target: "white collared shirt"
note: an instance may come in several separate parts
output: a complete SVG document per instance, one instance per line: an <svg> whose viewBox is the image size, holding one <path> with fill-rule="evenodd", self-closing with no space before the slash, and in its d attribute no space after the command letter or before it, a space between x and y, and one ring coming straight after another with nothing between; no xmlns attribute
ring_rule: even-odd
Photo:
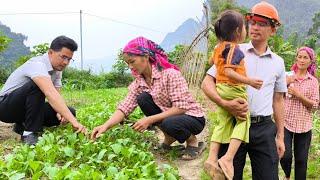
<svg viewBox="0 0 320 180"><path fill-rule="evenodd" d="M286 80L285 71L284 60L279 56L271 51L269 47L267 48L266 52L261 55L257 55L251 42L243 44L239 45L245 56L245 63L247 75L248 77L263 80L263 84L260 90L258 90L250 86L247 86L249 109L252 116L267 116L273 114L273 108L272 108L274 92L287 92ZM207 72L208 75L215 77L216 71L215 67L213 65Z"/></svg>

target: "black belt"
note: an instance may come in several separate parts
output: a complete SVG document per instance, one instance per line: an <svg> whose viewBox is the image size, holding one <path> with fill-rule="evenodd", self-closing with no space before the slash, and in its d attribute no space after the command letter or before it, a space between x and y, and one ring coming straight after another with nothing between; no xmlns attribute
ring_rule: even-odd
<svg viewBox="0 0 320 180"><path fill-rule="evenodd" d="M267 116L251 116L250 119L251 119L251 123L257 123L267 120L271 119L271 115Z"/></svg>

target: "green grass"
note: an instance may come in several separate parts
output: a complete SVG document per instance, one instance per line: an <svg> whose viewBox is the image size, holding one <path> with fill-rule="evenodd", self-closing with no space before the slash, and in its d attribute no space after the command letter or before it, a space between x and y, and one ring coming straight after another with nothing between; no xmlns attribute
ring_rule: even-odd
<svg viewBox="0 0 320 180"><path fill-rule="evenodd" d="M71 91L62 90L62 94L68 105L77 108L77 109L82 108L95 103L99 103L109 101L120 101L125 97L127 93L127 89L125 88L117 88L115 89L107 89L87 90L80 91L78 90L69 90ZM112 104L115 105L117 104Z"/></svg>
<svg viewBox="0 0 320 180"><path fill-rule="evenodd" d="M312 131L313 135L312 134L312 139L310 147L309 156L307 173L307 177L311 179L320 179L319 169L320 169L320 127L320 118L318 112L315 112L313 118L313 124L314 126Z"/></svg>

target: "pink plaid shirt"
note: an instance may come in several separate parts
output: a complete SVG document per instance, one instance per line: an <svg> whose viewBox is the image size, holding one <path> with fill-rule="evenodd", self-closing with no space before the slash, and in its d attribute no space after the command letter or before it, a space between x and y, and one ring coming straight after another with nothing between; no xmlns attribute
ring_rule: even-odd
<svg viewBox="0 0 320 180"><path fill-rule="evenodd" d="M127 116L138 106L137 101L137 96L143 92L149 93L152 97L155 103L162 111L166 111L172 107L176 107L187 110L185 114L197 117L203 117L204 115L202 110L200 106L193 98L191 94L188 90L187 82L186 81L180 72L174 69L170 68L160 71L154 66L152 66L152 84L150 88L142 77L143 76L138 76L131 84L129 87L129 91L127 96L123 102L119 104L118 109L120 110Z"/></svg>
<svg viewBox="0 0 320 180"><path fill-rule="evenodd" d="M297 80L296 78L294 82L293 81L293 86L298 89L299 92L303 94L303 96L304 96L316 102L313 106L312 108L308 108L302 104L303 103L294 96L285 98L285 127L290 131L296 133L302 133L307 132L312 129L312 110L317 108L318 107L319 99L319 91L318 80L314 77L308 73L307 73L306 77L302 80Z"/></svg>

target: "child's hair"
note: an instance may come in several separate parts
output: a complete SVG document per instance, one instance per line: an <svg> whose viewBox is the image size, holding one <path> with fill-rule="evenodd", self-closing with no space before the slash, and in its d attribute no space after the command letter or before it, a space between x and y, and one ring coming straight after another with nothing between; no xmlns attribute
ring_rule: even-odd
<svg viewBox="0 0 320 180"><path fill-rule="evenodd" d="M226 10L228 11L224 11L217 20L214 25L215 31L215 33L218 39L222 41L231 41L229 42L235 41L239 38L237 32L237 28L240 33L242 33L242 31L244 23L244 19L243 15L236 11L232 10Z"/></svg>

